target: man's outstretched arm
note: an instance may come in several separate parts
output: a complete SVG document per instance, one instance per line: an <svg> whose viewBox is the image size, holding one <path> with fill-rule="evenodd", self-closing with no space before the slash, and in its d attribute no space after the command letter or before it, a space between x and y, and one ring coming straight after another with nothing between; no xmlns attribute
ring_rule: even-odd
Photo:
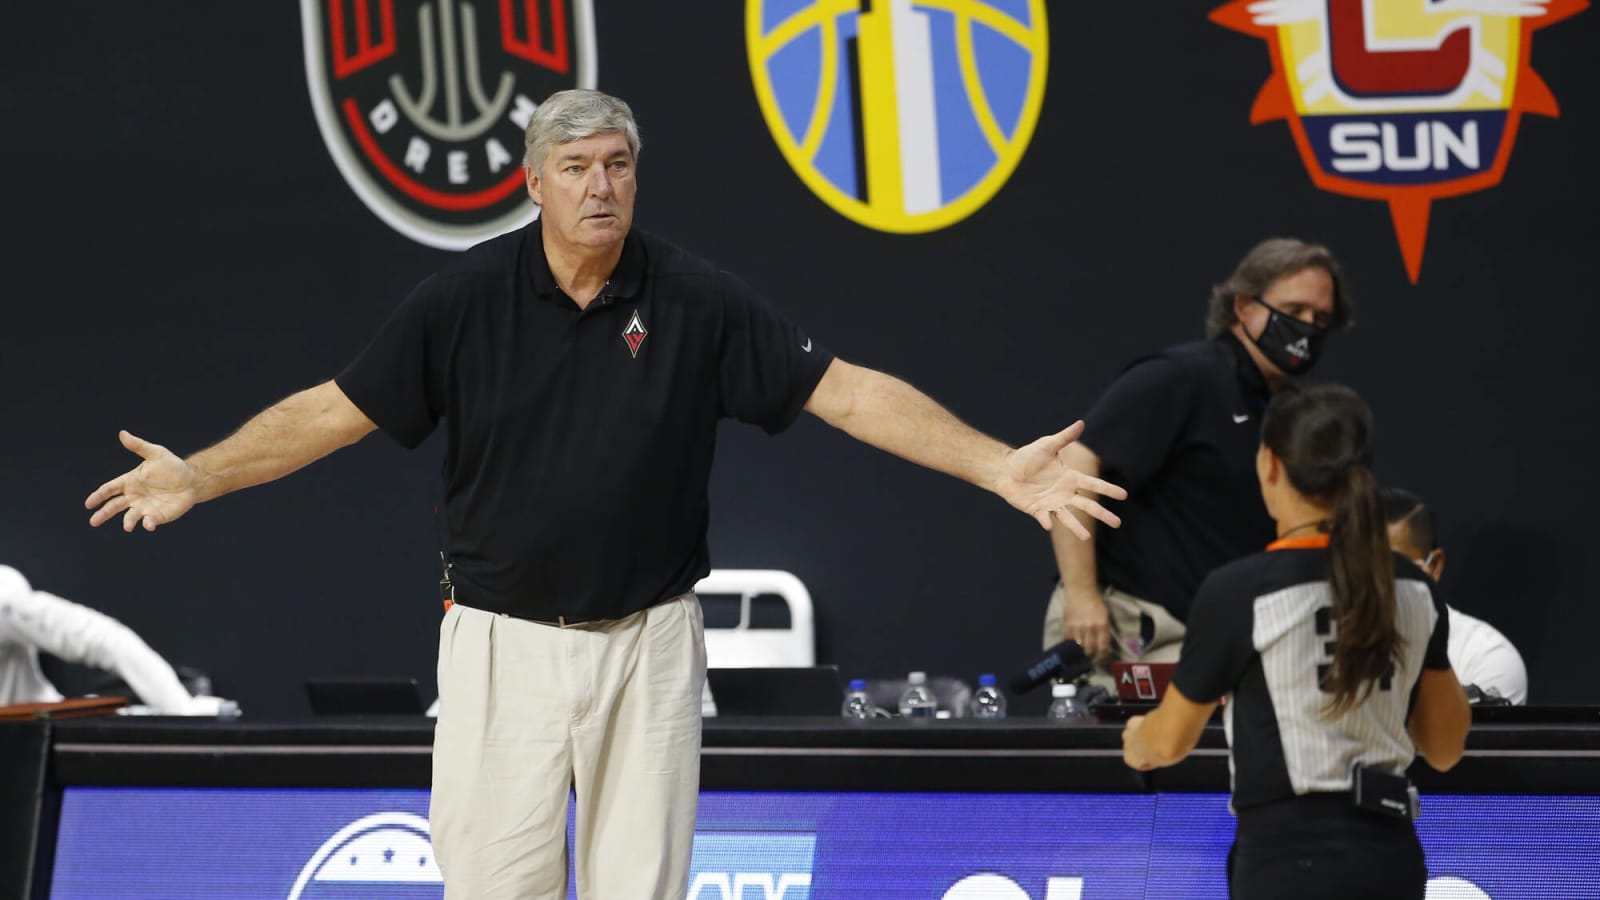
<svg viewBox="0 0 1600 900"><path fill-rule="evenodd" d="M147 532L178 519L198 503L279 478L358 440L377 427L332 380L292 395L256 415L226 439L183 460L164 447L122 431L119 436L124 447L143 458L135 468L103 484L85 500L85 507L94 511L89 523L96 527L121 513L124 531L131 532L140 524Z"/></svg>
<svg viewBox="0 0 1600 900"><path fill-rule="evenodd" d="M1082 539L1090 534L1067 509L1077 509L1114 528L1121 522L1095 499L1095 495L1125 499L1124 489L1066 466L1059 454L1082 433L1081 421L1016 450L971 428L926 395L896 377L834 359L804 407L829 424L870 445L992 491L1048 529L1057 517Z"/></svg>

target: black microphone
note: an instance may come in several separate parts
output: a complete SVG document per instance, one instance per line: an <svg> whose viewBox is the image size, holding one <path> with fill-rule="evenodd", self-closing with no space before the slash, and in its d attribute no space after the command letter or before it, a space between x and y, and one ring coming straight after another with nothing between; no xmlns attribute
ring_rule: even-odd
<svg viewBox="0 0 1600 900"><path fill-rule="evenodd" d="M1093 664L1076 641L1068 639L1054 646L1024 671L1011 678L1010 687L1013 694L1021 694L1032 690L1042 684L1053 679L1071 680L1092 670Z"/></svg>

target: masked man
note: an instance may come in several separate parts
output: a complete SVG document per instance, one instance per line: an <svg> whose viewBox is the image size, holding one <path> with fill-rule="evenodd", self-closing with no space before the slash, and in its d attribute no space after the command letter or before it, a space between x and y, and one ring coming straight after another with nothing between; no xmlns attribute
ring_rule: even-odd
<svg viewBox="0 0 1600 900"><path fill-rule="evenodd" d="M1092 541L1052 538L1060 579L1050 598L1042 641L1046 647L1070 637L1101 665L1094 679L1110 689L1110 661L1176 662L1183 641L1188 607L1202 579L1214 568L1263 548L1275 535L1261 499L1254 469L1261 417L1272 392L1319 361L1325 336L1352 323L1352 307L1337 260L1327 248L1290 238L1268 239L1251 249L1228 278L1212 289L1206 327L1208 340L1179 345L1132 362L1085 415L1086 439L1070 447L1063 462L1083 472L1114 481L1129 490L1128 500L1114 506L1124 522L1119 530L1101 529Z"/></svg>

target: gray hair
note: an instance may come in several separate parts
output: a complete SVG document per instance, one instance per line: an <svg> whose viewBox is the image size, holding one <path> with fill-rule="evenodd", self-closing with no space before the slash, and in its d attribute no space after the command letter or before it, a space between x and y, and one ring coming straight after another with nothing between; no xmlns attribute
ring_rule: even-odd
<svg viewBox="0 0 1600 900"><path fill-rule="evenodd" d="M537 172L553 146L574 142L599 134L618 133L626 137L632 157L637 160L641 147L638 129L630 108L624 101L599 91L575 89L556 92L537 107L526 128L524 165Z"/></svg>
<svg viewBox="0 0 1600 900"><path fill-rule="evenodd" d="M1339 262L1327 247L1291 238L1273 238L1260 242L1248 252L1228 279L1212 288L1206 322L1206 337L1215 338L1228 330L1237 319L1233 302L1238 296L1260 298L1274 282L1310 268L1320 268L1328 273L1334 285L1334 303L1330 330L1339 330L1354 324L1354 303L1347 290Z"/></svg>

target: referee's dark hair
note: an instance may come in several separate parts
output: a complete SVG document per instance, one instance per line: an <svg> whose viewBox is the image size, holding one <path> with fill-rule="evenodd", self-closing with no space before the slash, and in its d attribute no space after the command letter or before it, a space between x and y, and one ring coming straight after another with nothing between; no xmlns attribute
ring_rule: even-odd
<svg viewBox="0 0 1600 900"><path fill-rule="evenodd" d="M1391 526L1404 522L1415 547L1424 553L1430 553L1437 548L1436 528L1434 517L1430 509L1426 507L1421 498L1410 492L1399 488L1385 488L1380 491L1387 524Z"/></svg>
<svg viewBox="0 0 1600 900"><path fill-rule="evenodd" d="M1335 714L1358 704L1395 666L1403 643L1395 623L1396 607L1392 553L1388 542L1385 515L1372 465L1374 423L1369 407L1354 391L1339 384L1289 384L1272 398L1262 422L1262 443L1284 463L1290 485L1304 496L1329 502L1334 506L1330 532L1330 576L1337 629L1334 658L1321 687L1332 695L1327 711Z"/></svg>

